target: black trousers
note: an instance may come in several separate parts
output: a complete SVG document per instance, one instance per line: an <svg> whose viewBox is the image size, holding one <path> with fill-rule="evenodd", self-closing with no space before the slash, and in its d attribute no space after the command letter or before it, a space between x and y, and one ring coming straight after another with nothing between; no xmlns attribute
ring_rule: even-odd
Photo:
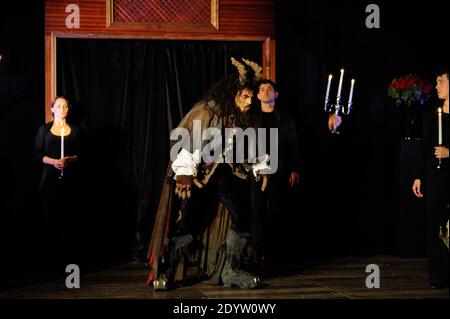
<svg viewBox="0 0 450 319"><path fill-rule="evenodd" d="M448 169L442 170L437 170L431 161L427 168L427 173L424 188L424 197L426 202L428 249L428 261L429 281L431 285L442 284L448 283L449 266L448 261L448 249L439 237L439 227L445 227L447 221L449 217L449 173Z"/></svg>
<svg viewBox="0 0 450 319"><path fill-rule="evenodd" d="M289 193L288 182L288 177L283 174L275 174L270 175L268 185L265 191L261 191L261 183L252 178L251 196L252 200L252 242L256 251L258 262L260 262L263 255L266 264L270 264L274 259L278 257L280 241L278 231L283 228L283 221L280 213L286 209L286 205L284 196Z"/></svg>

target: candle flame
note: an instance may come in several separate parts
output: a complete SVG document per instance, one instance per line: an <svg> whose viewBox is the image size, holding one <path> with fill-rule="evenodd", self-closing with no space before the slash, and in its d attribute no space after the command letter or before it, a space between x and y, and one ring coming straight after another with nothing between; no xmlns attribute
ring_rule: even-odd
<svg viewBox="0 0 450 319"><path fill-rule="evenodd" d="M333 76L332 75L331 73L328 77L329 80L331 80Z"/></svg>

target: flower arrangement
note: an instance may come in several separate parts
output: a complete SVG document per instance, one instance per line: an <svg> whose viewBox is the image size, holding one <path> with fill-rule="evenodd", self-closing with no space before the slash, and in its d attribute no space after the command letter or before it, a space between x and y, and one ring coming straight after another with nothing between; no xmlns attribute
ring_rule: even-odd
<svg viewBox="0 0 450 319"><path fill-rule="evenodd" d="M388 96L395 100L397 106L404 102L408 106L410 106L412 102L418 102L423 105L431 96L432 91L432 87L431 83L427 80L415 75L407 75L394 78L388 88Z"/></svg>

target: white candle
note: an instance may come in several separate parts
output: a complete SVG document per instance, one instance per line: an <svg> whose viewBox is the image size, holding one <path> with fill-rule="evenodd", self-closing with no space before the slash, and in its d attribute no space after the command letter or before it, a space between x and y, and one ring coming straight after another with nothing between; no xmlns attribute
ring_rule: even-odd
<svg viewBox="0 0 450 319"><path fill-rule="evenodd" d="M349 96L348 107L350 107L352 103L353 90L354 88L355 79L352 79L351 82L351 84Z"/></svg>
<svg viewBox="0 0 450 319"><path fill-rule="evenodd" d="M438 145L441 146L442 144L442 108L438 108Z"/></svg>
<svg viewBox="0 0 450 319"><path fill-rule="evenodd" d="M340 100L342 87L344 71L344 69L341 69L340 72L340 77L338 89L337 96L337 104L340 104Z"/></svg>
<svg viewBox="0 0 450 319"><path fill-rule="evenodd" d="M61 159L64 158L64 126L61 130Z"/></svg>
<svg viewBox="0 0 450 319"><path fill-rule="evenodd" d="M326 92L325 103L327 103L329 98L330 87L331 85L332 75L331 73L328 77L328 80Z"/></svg>

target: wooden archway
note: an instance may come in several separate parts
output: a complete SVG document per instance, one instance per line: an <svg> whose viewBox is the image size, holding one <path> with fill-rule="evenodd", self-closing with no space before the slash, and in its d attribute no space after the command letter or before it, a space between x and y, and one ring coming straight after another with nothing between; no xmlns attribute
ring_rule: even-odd
<svg viewBox="0 0 450 319"><path fill-rule="evenodd" d="M199 0L195 2L201 9L194 8L197 14L189 14L186 8L180 7L182 0L165 1L167 7L161 7L158 0L136 0L132 2L117 0L85 0L71 1L47 0L45 6L45 89L46 121L51 120L50 102L56 95L56 48L57 38L84 38L99 39L104 38L127 39L184 40L249 41L261 42L262 63L264 76L275 81L275 0L244 0L240 1L226 0ZM140 5L138 9L129 6L133 6Z"/></svg>

